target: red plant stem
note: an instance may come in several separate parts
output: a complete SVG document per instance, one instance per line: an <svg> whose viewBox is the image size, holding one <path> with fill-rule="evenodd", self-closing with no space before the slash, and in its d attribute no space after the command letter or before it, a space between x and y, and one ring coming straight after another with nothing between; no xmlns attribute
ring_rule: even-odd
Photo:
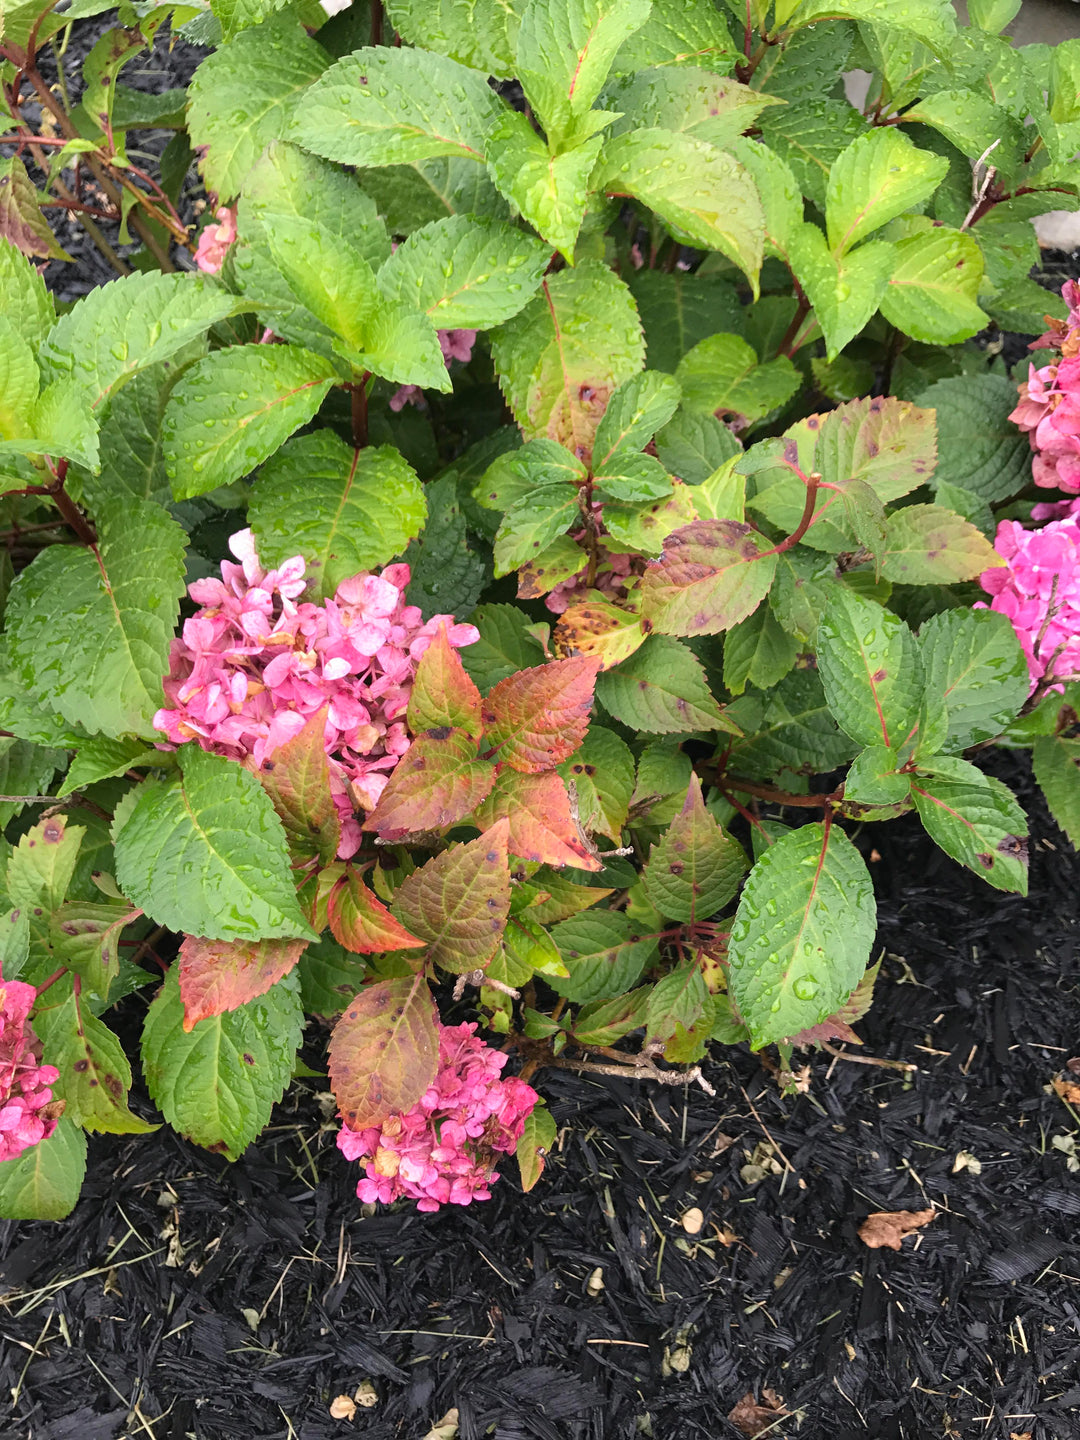
<svg viewBox="0 0 1080 1440"><path fill-rule="evenodd" d="M784 553L794 547L803 537L812 524L817 493L821 482L821 476L815 473L807 477L797 465L788 463L788 467L802 479L806 487L806 496L804 510L796 529L787 537L771 549L764 552L756 558L761 559L771 555Z"/></svg>
<svg viewBox="0 0 1080 1440"><path fill-rule="evenodd" d="M790 358L795 349L794 343L805 320L811 309L810 302L796 280L796 285L798 300L796 311L778 347L777 356L786 356Z"/></svg>
<svg viewBox="0 0 1080 1440"><path fill-rule="evenodd" d="M36 989L36 996L39 997L55 983L67 973L67 967L61 966L40 985Z"/></svg>
<svg viewBox="0 0 1080 1440"><path fill-rule="evenodd" d="M370 42L373 47L383 44L384 22L384 13L382 0L371 0L370 17Z"/></svg>
<svg viewBox="0 0 1080 1440"><path fill-rule="evenodd" d="M360 381L350 385L352 434L354 447L358 450L366 447L368 443L368 392L367 387L371 372L365 372Z"/></svg>
<svg viewBox="0 0 1080 1440"><path fill-rule="evenodd" d="M802 795L794 794L731 775L725 775L723 788L730 787L780 805L804 808L820 808L831 814L831 807L841 799L839 793Z"/></svg>

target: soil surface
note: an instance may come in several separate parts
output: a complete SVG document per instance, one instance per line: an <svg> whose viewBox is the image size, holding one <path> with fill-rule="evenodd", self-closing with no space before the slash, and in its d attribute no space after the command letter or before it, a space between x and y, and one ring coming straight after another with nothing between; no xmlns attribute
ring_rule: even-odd
<svg viewBox="0 0 1080 1440"><path fill-rule="evenodd" d="M873 1010L860 1025L867 1055L917 1063L914 1075L815 1054L808 1093L786 1100L756 1057L735 1048L707 1070L717 1098L549 1071L538 1079L562 1128L559 1149L533 1196L520 1194L512 1161L489 1203L423 1216L410 1207L364 1214L313 1082L301 1082L261 1142L231 1166L164 1131L129 1142L93 1139L86 1193L69 1223L0 1224L0 1387L15 1398L3 1440L187 1440L422 1439L454 1407L462 1440L723 1440L772 1424L769 1435L830 1440L925 1440L939 1436L1067 1440L1080 1434L1080 1293L1078 1244L1080 1119L1048 1085L1078 1052L1080 865L1032 790L1023 760L1003 754L991 762L1033 812L1031 895L1002 895L943 857L910 819L857 836L877 883L884 959ZM856 1233L869 1213L930 1210L935 1218L893 1250L870 1250ZM726 1418L747 1394L766 1408L741 1431ZM689 1235L681 1219L693 1207L704 1215L701 1231Z"/></svg>

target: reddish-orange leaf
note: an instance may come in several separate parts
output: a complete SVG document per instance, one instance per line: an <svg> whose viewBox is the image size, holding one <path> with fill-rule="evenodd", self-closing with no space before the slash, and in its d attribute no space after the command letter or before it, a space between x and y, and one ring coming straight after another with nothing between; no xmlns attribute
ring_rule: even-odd
<svg viewBox="0 0 1080 1440"><path fill-rule="evenodd" d="M464 731L478 740L482 732L480 691L464 668L456 650L450 645L445 626L441 623L436 637L419 661L410 696L407 715L409 728L414 735L420 735L433 729L441 730L447 727Z"/></svg>
<svg viewBox="0 0 1080 1440"><path fill-rule="evenodd" d="M179 954L179 988L184 1007L183 1029L187 1032L200 1020L230 1011L265 993L295 967L308 942L302 939L268 939L257 941L224 941L186 936L181 943Z"/></svg>
<svg viewBox="0 0 1080 1440"><path fill-rule="evenodd" d="M271 799L284 826L290 843L303 850L316 853L324 861L329 861L336 855L340 839L340 824L330 791L329 770L324 744L327 707L323 707L294 738L278 748L256 773Z"/></svg>
<svg viewBox="0 0 1080 1440"><path fill-rule="evenodd" d="M376 808L367 818L363 828L374 831L387 841L398 841L411 834L450 826L469 814L486 796L494 783L495 769L491 762L477 759L477 741L465 731L444 727L430 730L416 739L394 769Z"/></svg>
<svg viewBox="0 0 1080 1440"><path fill-rule="evenodd" d="M493 790L476 812L476 822L485 830L505 817L509 826L509 851L523 859L557 866L570 865L593 872L603 867L572 815L567 791L561 776L553 772L536 775L523 774L509 769L501 769Z"/></svg>
<svg viewBox="0 0 1080 1440"><path fill-rule="evenodd" d="M428 960L455 974L484 968L498 949L509 916L510 890L508 855L509 822L504 818L477 839L441 853L404 880L394 896L394 913L410 931L428 943Z"/></svg>
<svg viewBox="0 0 1080 1440"><path fill-rule="evenodd" d="M493 749L498 760L523 773L540 773L551 769L574 754L585 738L600 659L582 656L558 660L510 675L496 685L484 702L483 713L486 729L484 745Z"/></svg>
<svg viewBox="0 0 1080 1440"><path fill-rule="evenodd" d="M329 1079L343 1119L350 1128L358 1130L381 1124L389 1115L410 1110L434 1080L438 1065L438 1042L435 1005L423 975L386 980L364 988L341 1015L332 1034L329 1049Z"/></svg>
<svg viewBox="0 0 1080 1440"><path fill-rule="evenodd" d="M426 943L408 932L372 892L367 887L355 869L348 867L345 875L337 883L329 898L328 918L331 931L340 944L354 953L369 954L421 947Z"/></svg>

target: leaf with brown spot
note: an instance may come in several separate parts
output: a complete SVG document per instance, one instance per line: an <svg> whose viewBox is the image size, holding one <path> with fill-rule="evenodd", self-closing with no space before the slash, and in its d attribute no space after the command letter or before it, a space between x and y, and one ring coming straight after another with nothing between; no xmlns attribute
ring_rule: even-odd
<svg viewBox="0 0 1080 1440"><path fill-rule="evenodd" d="M705 808L699 779L695 775L691 780L683 807L652 850L643 877L648 897L664 916L677 921L690 922L704 920L721 909L732 899L748 866L745 854L739 843L727 834Z"/></svg>
<svg viewBox="0 0 1080 1440"><path fill-rule="evenodd" d="M201 1020L234 1010L265 993L295 967L308 942L303 939L271 939L256 941L220 941L185 935L180 947L178 965L180 995L184 1008L183 1029L187 1034Z"/></svg>
<svg viewBox="0 0 1080 1440"><path fill-rule="evenodd" d="M641 612L652 628L663 634L683 636L714 634L731 627L751 615L769 590L775 574L776 557L768 540L749 525L731 520L697 520L667 535L661 559L648 565L640 584Z"/></svg>
<svg viewBox="0 0 1080 1440"><path fill-rule="evenodd" d="M428 961L454 974L484 968L500 944L510 910L510 875L508 861L509 821L504 818L475 840L440 853L404 880L394 896L393 912L409 931L428 943Z"/></svg>
<svg viewBox="0 0 1080 1440"><path fill-rule="evenodd" d="M519 566L517 599L537 599L547 594L559 584L575 576L584 569L587 557L577 541L567 534L556 538L541 554Z"/></svg>
<svg viewBox="0 0 1080 1440"><path fill-rule="evenodd" d="M336 1022L329 1046L329 1080L344 1122L355 1131L381 1124L389 1115L407 1111L419 1100L436 1076L438 1065L438 1038L435 1006L427 983L422 974L379 982L362 989Z"/></svg>
<svg viewBox="0 0 1080 1440"><path fill-rule="evenodd" d="M426 943L408 932L364 883L359 873L349 865L345 874L336 884L329 898L328 920L331 931L340 944L353 953L370 954L421 947Z"/></svg>
<svg viewBox="0 0 1080 1440"><path fill-rule="evenodd" d="M515 1152L520 1171L522 1188L526 1193L533 1189L543 1173L548 1155L557 1138L557 1127L553 1117L543 1101L538 1101L534 1109L526 1119Z"/></svg>
<svg viewBox="0 0 1080 1440"><path fill-rule="evenodd" d="M495 767L489 761L478 759L476 739L465 730L451 729L445 732L435 729L415 740L396 766L375 810L365 820L363 829L376 832L383 840L398 841L418 832L440 829L455 824L471 812L490 791L495 779Z"/></svg>
<svg viewBox="0 0 1080 1440"><path fill-rule="evenodd" d="M590 655L554 661L518 672L499 682L487 697L483 711L486 730L484 744L493 750L498 760L524 773L538 773L549 770L575 753L585 738L600 660Z"/></svg>
<svg viewBox="0 0 1080 1440"><path fill-rule="evenodd" d="M563 779L554 771L534 776L507 769L500 769L492 792L475 813L476 822L485 831L505 818L509 826L508 844L509 852L531 862L542 862L558 867L569 865L589 871L598 871L603 867L571 814L569 798Z"/></svg>
<svg viewBox="0 0 1080 1440"><path fill-rule="evenodd" d="M559 619L554 632L555 647L562 656L594 656L600 660L602 669L607 669L627 658L641 646L645 637L639 616L607 601L589 599L571 604Z"/></svg>
<svg viewBox="0 0 1080 1440"><path fill-rule="evenodd" d="M936 1212L933 1208L919 1211L872 1212L858 1229L859 1239L871 1249L888 1248L900 1252L902 1240L928 1224L935 1218Z"/></svg>
<svg viewBox="0 0 1080 1440"><path fill-rule="evenodd" d="M21 160L16 156L0 162L0 235L27 256L72 261L73 257L60 246L50 229L41 211L38 194Z"/></svg>
<svg viewBox="0 0 1080 1440"><path fill-rule="evenodd" d="M755 1401L753 1392L749 1391L740 1399L726 1417L748 1440L752 1440L766 1430L773 1435L779 1434L775 1428L777 1421L788 1414L781 1397L772 1389L764 1388L761 1403Z"/></svg>
<svg viewBox="0 0 1080 1440"><path fill-rule="evenodd" d="M325 864L336 855L341 836L340 822L330 789L329 769L324 740L328 706L324 707L309 719L298 734L274 751L272 757L255 771L283 824L290 846L306 856L315 853Z"/></svg>
<svg viewBox="0 0 1080 1440"><path fill-rule="evenodd" d="M146 1122L129 1109L127 1098L131 1083L131 1070L119 1038L71 992L63 1005L50 1013L44 1037L44 1061L57 1067L61 1074L54 1093L65 1102L65 1114L87 1130L119 1134L145 1134L157 1129L158 1125Z"/></svg>
<svg viewBox="0 0 1080 1440"><path fill-rule="evenodd" d="M53 912L49 922L49 944L56 957L81 976L85 985L103 1000L107 997L110 985L119 972L119 942L124 928L141 916L143 912L128 905L100 904L91 902L75 901L63 905Z"/></svg>
<svg viewBox="0 0 1080 1440"><path fill-rule="evenodd" d="M482 732L480 692L465 670L457 651L451 646L444 623L439 626L437 635L419 661L409 699L407 717L410 731L418 736L433 728L448 727L465 732L477 740Z"/></svg>

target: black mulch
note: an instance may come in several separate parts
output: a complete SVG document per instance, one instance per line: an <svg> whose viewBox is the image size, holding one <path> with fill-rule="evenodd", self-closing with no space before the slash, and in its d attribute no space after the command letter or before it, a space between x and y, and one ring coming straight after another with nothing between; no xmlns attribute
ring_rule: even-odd
<svg viewBox="0 0 1080 1440"><path fill-rule="evenodd" d="M1068 1168L1079 1119L1046 1087L1079 1049L1078 861L1037 800L1019 763L1005 756L996 763L1033 808L1032 885L1027 900L993 891L935 851L909 821L859 836L878 885L884 965L874 1008L861 1027L869 1054L916 1061L917 1075L815 1057L811 1092L788 1100L745 1049L709 1069L716 1099L549 1071L540 1081L564 1130L560 1152L532 1197L521 1196L511 1163L491 1203L424 1216L409 1208L365 1217L312 1089L283 1105L268 1136L233 1167L163 1131L145 1139L93 1141L86 1195L68 1224L1 1224L0 1387L15 1398L3 1436L43 1440L217 1440L423 1437L454 1406L463 1440L719 1439L740 1434L725 1418L742 1395L772 1387L793 1415L770 1433L824 1440L926 1440L932 1436L1063 1440L1080 1435L1080 1257L1076 1240L1080 1176ZM867 1250L855 1232L868 1212L931 1207L940 1213L898 1253ZM740 1173L763 1141L783 1173L750 1184ZM330 1404L362 1386L377 1399L349 1420L332 1418ZM691 1240L679 1220L694 1205L705 1213L705 1228ZM982 1165L953 1172L960 1151Z"/></svg>

